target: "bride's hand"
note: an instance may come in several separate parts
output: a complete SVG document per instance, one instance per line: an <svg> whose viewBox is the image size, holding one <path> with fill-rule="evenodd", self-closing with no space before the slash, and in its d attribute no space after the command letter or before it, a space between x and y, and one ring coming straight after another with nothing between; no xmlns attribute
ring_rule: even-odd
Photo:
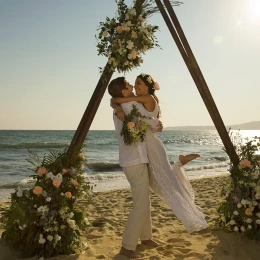
<svg viewBox="0 0 260 260"><path fill-rule="evenodd" d="M163 128L163 124L160 120L159 123L156 129L157 129L157 132L162 132Z"/></svg>
<svg viewBox="0 0 260 260"><path fill-rule="evenodd" d="M122 121L124 120L124 117L125 115L121 107L117 107L116 109L116 113L115 113L118 119Z"/></svg>

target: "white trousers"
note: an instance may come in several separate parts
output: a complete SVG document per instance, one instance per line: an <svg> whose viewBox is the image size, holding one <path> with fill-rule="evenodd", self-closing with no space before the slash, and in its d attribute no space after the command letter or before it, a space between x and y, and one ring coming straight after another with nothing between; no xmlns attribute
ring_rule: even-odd
<svg viewBox="0 0 260 260"><path fill-rule="evenodd" d="M151 212L150 207L149 186L149 182L148 169L147 164L143 163L144 164L140 164L128 167L124 167L123 170L131 186L133 203L133 207L129 215L126 227L124 232L122 244L123 247L129 250L135 250L139 239L144 240L148 240L152 238L152 233Z"/></svg>

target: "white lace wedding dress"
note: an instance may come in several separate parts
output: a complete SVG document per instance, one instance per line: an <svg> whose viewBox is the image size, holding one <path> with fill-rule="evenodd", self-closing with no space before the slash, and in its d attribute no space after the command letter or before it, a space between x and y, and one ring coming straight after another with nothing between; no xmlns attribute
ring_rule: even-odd
<svg viewBox="0 0 260 260"><path fill-rule="evenodd" d="M170 164L163 144L157 136L149 130L146 135L146 141L149 163L149 173L150 185L152 189L171 209L175 215L183 224L189 233L207 228L207 223L201 208L195 204L194 192L183 167L180 161L178 161L172 165ZM158 110L157 105L153 112L149 112L152 117L157 117Z"/></svg>

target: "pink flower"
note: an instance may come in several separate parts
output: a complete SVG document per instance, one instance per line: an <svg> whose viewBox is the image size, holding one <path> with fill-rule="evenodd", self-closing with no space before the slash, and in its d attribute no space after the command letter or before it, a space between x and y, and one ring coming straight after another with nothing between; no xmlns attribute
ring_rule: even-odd
<svg viewBox="0 0 260 260"><path fill-rule="evenodd" d="M260 160L257 161L259 168L260 166Z"/></svg>
<svg viewBox="0 0 260 260"><path fill-rule="evenodd" d="M74 186L78 186L79 184L76 180L72 179L71 178L71 182Z"/></svg>
<svg viewBox="0 0 260 260"><path fill-rule="evenodd" d="M160 88L159 84L156 82L155 82L153 86L153 87L155 90L159 90Z"/></svg>
<svg viewBox="0 0 260 260"><path fill-rule="evenodd" d="M238 204L240 201L239 197L235 195L234 197L233 195L233 199L234 203Z"/></svg>
<svg viewBox="0 0 260 260"><path fill-rule="evenodd" d="M42 193L43 189L43 188L39 186L35 186L33 190L33 193L37 195L40 195Z"/></svg>
<svg viewBox="0 0 260 260"><path fill-rule="evenodd" d="M62 170L62 175L66 174L68 171L68 169L64 168Z"/></svg>
<svg viewBox="0 0 260 260"><path fill-rule="evenodd" d="M128 122L127 126L129 130L130 129L132 128L136 125L135 124L134 122Z"/></svg>
<svg viewBox="0 0 260 260"><path fill-rule="evenodd" d="M133 31L131 36L133 37L131 38L137 39L138 37L137 33L134 31Z"/></svg>
<svg viewBox="0 0 260 260"><path fill-rule="evenodd" d="M123 27L121 26L118 26L117 25L116 30L120 35L123 31Z"/></svg>
<svg viewBox="0 0 260 260"><path fill-rule="evenodd" d="M138 19L139 21L143 22L144 20L144 18L140 15L139 14Z"/></svg>
<svg viewBox="0 0 260 260"><path fill-rule="evenodd" d="M71 198L72 196L71 192L66 192L65 195L67 198Z"/></svg>
<svg viewBox="0 0 260 260"><path fill-rule="evenodd" d="M57 178L54 178L53 180L53 184L56 188L60 188L59 187L61 184L61 180Z"/></svg>
<svg viewBox="0 0 260 260"><path fill-rule="evenodd" d="M40 176L47 173L47 169L44 167L42 167L37 170L38 175L40 175Z"/></svg>
<svg viewBox="0 0 260 260"><path fill-rule="evenodd" d="M243 159L242 161L241 159L240 165L244 167L250 167L251 163L249 160L245 159Z"/></svg>

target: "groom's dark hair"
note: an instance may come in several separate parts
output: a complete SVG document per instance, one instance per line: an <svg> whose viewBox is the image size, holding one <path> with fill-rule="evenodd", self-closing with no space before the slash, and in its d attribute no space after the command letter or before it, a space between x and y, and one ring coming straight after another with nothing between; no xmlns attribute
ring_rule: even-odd
<svg viewBox="0 0 260 260"><path fill-rule="evenodd" d="M123 97L122 92L122 90L126 89L126 86L125 77L119 77L115 79L114 79L109 83L108 88L108 92L113 98L118 97Z"/></svg>

